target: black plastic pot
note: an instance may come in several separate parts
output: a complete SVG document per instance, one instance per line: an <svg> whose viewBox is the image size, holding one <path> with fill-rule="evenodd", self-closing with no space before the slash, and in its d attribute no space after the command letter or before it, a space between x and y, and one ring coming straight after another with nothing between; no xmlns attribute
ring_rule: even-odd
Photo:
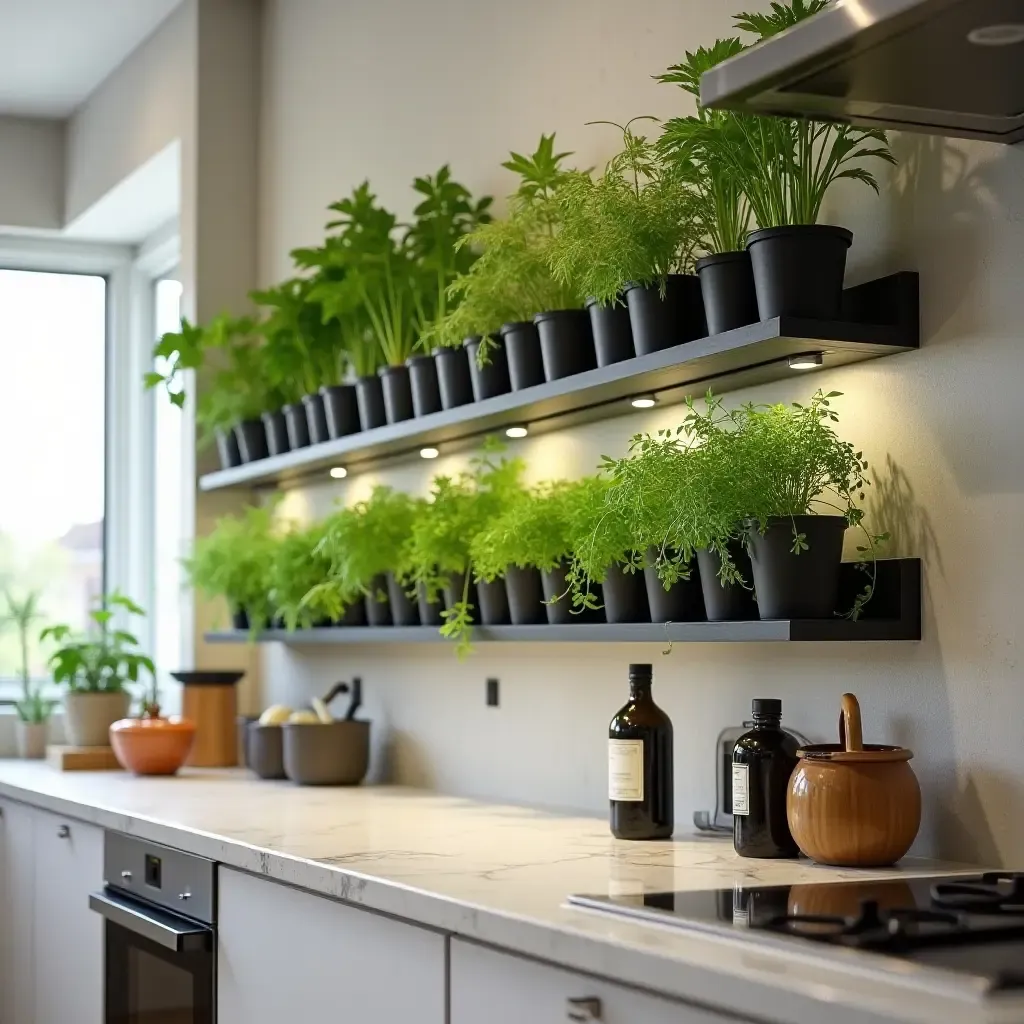
<svg viewBox="0 0 1024 1024"><path fill-rule="evenodd" d="M510 618L513 625L541 624L547 621L544 602L545 596L540 571L534 567L524 568L509 566L506 573L505 582Z"/></svg>
<svg viewBox="0 0 1024 1024"><path fill-rule="evenodd" d="M837 610L839 576L844 534L848 525L844 516L800 515L793 517L774 517L767 520L763 534L755 522L748 526L748 544L759 613L761 619L831 618ZM803 535L807 549L794 554L794 534Z"/></svg>
<svg viewBox="0 0 1024 1024"><path fill-rule="evenodd" d="M551 381L595 368L597 364L589 314L583 309L569 309L538 313L534 318L540 338L541 350L545 379Z"/></svg>
<svg viewBox="0 0 1024 1024"><path fill-rule="evenodd" d="M606 366L635 356L629 310L622 298L611 306L602 306L592 299L588 301L586 307L589 315L595 350L597 366Z"/></svg>
<svg viewBox="0 0 1024 1024"><path fill-rule="evenodd" d="M467 354L472 384L472 388L475 401L480 401L509 392L511 388L508 362L504 347L500 340L493 339L494 343L488 346L485 355L487 362L483 367L478 364L478 354L482 338L477 336L466 339L464 346Z"/></svg>
<svg viewBox="0 0 1024 1024"><path fill-rule="evenodd" d="M608 569L603 585L603 601L607 623L651 622L651 617L644 574L640 572L628 572L618 563Z"/></svg>
<svg viewBox="0 0 1024 1024"><path fill-rule="evenodd" d="M699 573L696 563L691 566L689 579L675 581L667 591L653 564L648 564L644 570L644 578L650 612L651 621L656 623L671 622L704 621L706 617ZM654 563L650 557L648 561Z"/></svg>
<svg viewBox="0 0 1024 1024"><path fill-rule="evenodd" d="M380 368L378 372L382 385L386 421L390 424L412 419L414 415L409 368L404 364L399 366L388 366Z"/></svg>
<svg viewBox="0 0 1024 1024"><path fill-rule="evenodd" d="M357 600L350 604L341 617L335 624L344 627L355 627L367 625L367 613L365 601L361 600Z"/></svg>
<svg viewBox="0 0 1024 1024"><path fill-rule="evenodd" d="M386 578L386 586L388 594L392 621L395 626L416 626L421 624L419 609L414 601L409 598L404 589L397 581L392 573L387 573Z"/></svg>
<svg viewBox="0 0 1024 1024"><path fill-rule="evenodd" d="M294 403L283 406L283 411L290 450L294 450L309 446L310 441L308 421L303 403Z"/></svg>
<svg viewBox="0 0 1024 1024"><path fill-rule="evenodd" d="M359 417L362 430L368 430L385 425L387 421L386 416L382 383L378 375L359 377L355 384Z"/></svg>
<svg viewBox="0 0 1024 1024"><path fill-rule="evenodd" d="M416 355L409 358L406 363L409 372L414 416L419 417L440 411L442 407L437 366L433 355Z"/></svg>
<svg viewBox="0 0 1024 1024"><path fill-rule="evenodd" d="M417 602L420 624L427 626L440 626L443 622L442 613L444 606L441 601L428 601L425 585L420 583L417 587Z"/></svg>
<svg viewBox="0 0 1024 1024"><path fill-rule="evenodd" d="M707 332L699 280L693 275L668 275L665 280L665 293L663 298L658 285L627 285L626 297L636 354L641 356L706 336Z"/></svg>
<svg viewBox="0 0 1024 1024"><path fill-rule="evenodd" d="M217 430L215 436L216 445L221 468L226 469L238 466L242 463L237 436L234 430Z"/></svg>
<svg viewBox="0 0 1024 1024"><path fill-rule="evenodd" d="M359 432L361 428L355 386L350 384L325 386L320 389L323 398L328 436L333 439Z"/></svg>
<svg viewBox="0 0 1024 1024"><path fill-rule="evenodd" d="M251 628L248 614L243 608L232 612L232 625L233 629L241 631L247 631Z"/></svg>
<svg viewBox="0 0 1024 1024"><path fill-rule="evenodd" d="M324 398L320 393L304 395L302 401L306 411L307 422L311 444L319 444L330 440L326 418Z"/></svg>
<svg viewBox="0 0 1024 1024"><path fill-rule="evenodd" d="M476 583L477 594L479 601L479 621L484 625L506 625L510 623L510 609L505 579L496 579L490 582L481 580Z"/></svg>
<svg viewBox="0 0 1024 1024"><path fill-rule="evenodd" d="M476 612L473 616L474 621L479 621L479 599L476 585L471 579L466 587L466 572L457 572L450 575L442 588L445 609L451 611L456 604L463 600L464 594L466 599Z"/></svg>
<svg viewBox="0 0 1024 1024"><path fill-rule="evenodd" d="M822 320L840 319L847 252L852 242L852 232L845 228L831 225L795 225L755 230L747 236L747 247L751 257L760 319L764 320L783 315Z"/></svg>
<svg viewBox="0 0 1024 1024"><path fill-rule="evenodd" d="M739 584L723 585L718 576L721 563L720 557L714 552L702 549L697 551L697 559L706 615L709 621L750 621L758 618L758 611L752 587L752 573L749 556L742 541L729 544L729 551L736 566L746 583L745 587Z"/></svg>
<svg viewBox="0 0 1024 1024"><path fill-rule="evenodd" d="M709 255L697 261L696 268L701 288L708 332L712 335L757 322L760 317L749 250L740 250Z"/></svg>
<svg viewBox="0 0 1024 1024"><path fill-rule="evenodd" d="M370 626L384 627L392 625L392 619L387 578L383 573L372 580L365 597L366 615L367 621Z"/></svg>
<svg viewBox="0 0 1024 1024"><path fill-rule="evenodd" d="M441 404L445 410L472 403L473 395L468 355L463 347L435 349L433 355L437 369Z"/></svg>
<svg viewBox="0 0 1024 1024"><path fill-rule="evenodd" d="M242 463L249 463L268 457L266 430L261 419L243 421L234 428Z"/></svg>
<svg viewBox="0 0 1024 1024"><path fill-rule="evenodd" d="M273 456L287 453L290 448L285 417L281 409L273 412L264 412L261 417L265 430L269 455Z"/></svg>
<svg viewBox="0 0 1024 1024"><path fill-rule="evenodd" d="M522 321L503 324L500 331L508 362L511 391L517 391L543 383L545 379L538 329L535 323Z"/></svg>
<svg viewBox="0 0 1024 1024"><path fill-rule="evenodd" d="M548 623L552 625L562 625L581 620L579 616L573 616L571 612L572 607L571 599L566 593L568 585L567 578L568 564L563 562L552 569L541 571L543 595L545 602L556 602L545 604L546 615Z"/></svg>

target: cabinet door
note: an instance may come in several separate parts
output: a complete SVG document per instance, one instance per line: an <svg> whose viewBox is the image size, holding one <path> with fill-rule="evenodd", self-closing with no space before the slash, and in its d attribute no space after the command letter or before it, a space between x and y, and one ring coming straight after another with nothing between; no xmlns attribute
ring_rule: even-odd
<svg viewBox="0 0 1024 1024"><path fill-rule="evenodd" d="M218 1024L364 1024L445 1024L445 938L438 934L233 870L219 868L218 967Z"/></svg>
<svg viewBox="0 0 1024 1024"><path fill-rule="evenodd" d="M103 934L101 918L88 908L88 894L103 887L103 834L102 829L33 809L35 868L33 908L35 921L34 948L35 973L34 996L34 1024L102 1024L103 1006Z"/></svg>
<svg viewBox="0 0 1024 1024"><path fill-rule="evenodd" d="M728 1024L736 1018L650 995L616 984L493 950L453 938L450 951L451 989L450 1024L564 1024L570 1022L598 1022L602 1024Z"/></svg>
<svg viewBox="0 0 1024 1024"><path fill-rule="evenodd" d="M0 920L0 1024L33 1024L33 963L34 915L32 901L35 872L33 846L33 811L25 805L0 800Z"/></svg>

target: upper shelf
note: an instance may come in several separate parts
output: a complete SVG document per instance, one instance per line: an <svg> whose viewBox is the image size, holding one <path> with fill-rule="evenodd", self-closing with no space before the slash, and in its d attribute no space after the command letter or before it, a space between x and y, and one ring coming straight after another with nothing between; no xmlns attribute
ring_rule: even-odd
<svg viewBox="0 0 1024 1024"><path fill-rule="evenodd" d="M527 425L532 435L632 412L632 397L654 395L665 404L679 402L712 388L716 394L777 380L799 372L788 365L793 356L821 353L821 368L832 368L914 349L919 345L918 274L902 272L844 290L844 321L819 321L782 316L489 399L362 432L202 476L198 484L203 491L242 486L269 486L287 484L343 464L349 471L369 469L385 460L416 452L428 445L450 452L511 425Z"/></svg>

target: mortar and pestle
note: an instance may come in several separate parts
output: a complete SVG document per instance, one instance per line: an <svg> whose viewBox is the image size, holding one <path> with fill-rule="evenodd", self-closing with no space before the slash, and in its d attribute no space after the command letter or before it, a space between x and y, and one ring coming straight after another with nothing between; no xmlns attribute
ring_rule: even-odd
<svg viewBox="0 0 1024 1024"><path fill-rule="evenodd" d="M314 699L315 722L312 717L299 721L290 721L281 726L283 746L283 766L285 774L291 781L299 785L359 785L368 769L370 722L354 720L362 702L361 678L354 677L351 684L340 682L322 699ZM334 719L327 707L337 695L351 691L351 701L343 719Z"/></svg>

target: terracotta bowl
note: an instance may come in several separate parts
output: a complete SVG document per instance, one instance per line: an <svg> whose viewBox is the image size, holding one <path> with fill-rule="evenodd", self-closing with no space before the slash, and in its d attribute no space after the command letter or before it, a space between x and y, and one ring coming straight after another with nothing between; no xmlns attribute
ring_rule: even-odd
<svg viewBox="0 0 1024 1024"><path fill-rule="evenodd" d="M125 718L110 726L110 742L117 760L127 770L139 775L173 775L181 768L189 754L195 735L195 725L187 719L152 716L140 718Z"/></svg>

